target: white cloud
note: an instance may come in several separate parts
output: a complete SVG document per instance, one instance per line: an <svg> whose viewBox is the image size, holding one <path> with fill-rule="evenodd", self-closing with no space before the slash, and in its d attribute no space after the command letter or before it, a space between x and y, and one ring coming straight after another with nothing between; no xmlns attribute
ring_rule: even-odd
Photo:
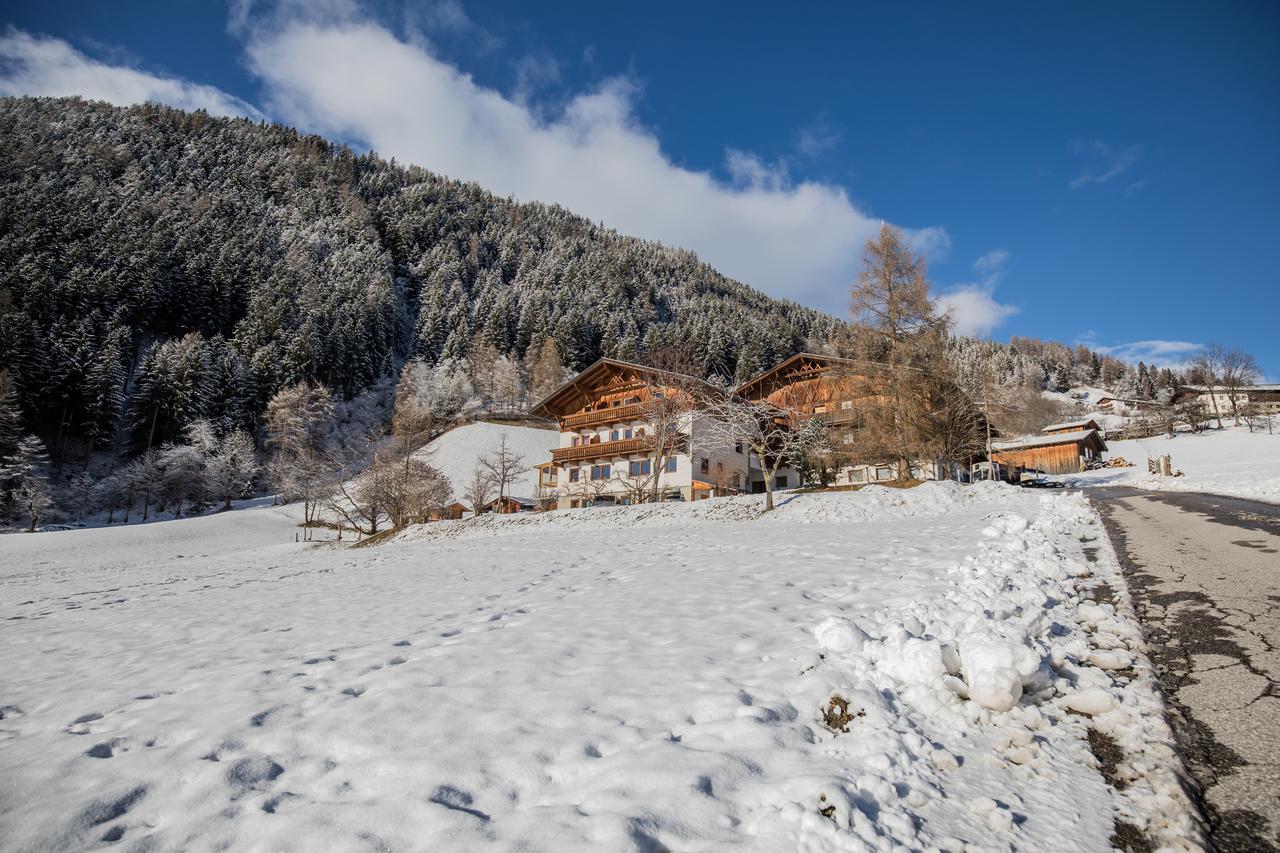
<svg viewBox="0 0 1280 853"><path fill-rule="evenodd" d="M826 116L819 116L813 123L800 129L796 135L795 147L799 154L811 159L818 157L834 149L839 142L841 137L840 133L830 126Z"/></svg>
<svg viewBox="0 0 1280 853"><path fill-rule="evenodd" d="M1076 140L1070 148L1074 153L1086 155L1094 161L1094 164L1068 183L1069 188L1074 190L1092 184L1100 184L1108 182L1124 173L1134 165L1142 154L1142 146L1135 145L1119 149L1099 140Z"/></svg>
<svg viewBox="0 0 1280 853"><path fill-rule="evenodd" d="M242 115L260 119L261 114L249 104L212 86L201 85L177 78L160 76L125 65L111 65L92 59L61 39L31 35L10 27L0 38L0 95L80 96L121 105L129 105L152 101L191 110L202 109L216 115Z"/></svg>
<svg viewBox="0 0 1280 853"><path fill-rule="evenodd" d="M1179 369L1185 368L1193 356L1203 348L1204 344L1184 341L1156 339L1126 342L1106 345L1098 344L1091 333L1081 338L1078 342L1103 355L1110 355L1123 361L1134 363L1141 361L1149 365Z"/></svg>
<svg viewBox="0 0 1280 853"><path fill-rule="evenodd" d="M728 180L675 164L662 150L657 136L635 118L636 85L627 78L610 78L596 88L571 95L560 110L547 118L515 99L483 86L433 55L428 45L408 43L372 21L309 21L257 28L245 44L250 69L262 79L273 114L311 130L366 142L381 152L456 178L472 180L499 194L556 203L624 232L691 249L724 273L770 292L842 313L848 286L856 274L862 244L877 232L879 223L859 210L840 186L810 181L793 181L783 166L740 151L726 150ZM912 235L934 249L948 245L945 231L936 227Z"/></svg>
<svg viewBox="0 0 1280 853"><path fill-rule="evenodd" d="M941 294L938 300L940 309L950 314L953 332L958 335L986 337L1006 319L1020 311L1017 306L999 303L994 296L995 288L1004 275L1010 255L1006 249L994 249L979 257L972 265L972 269L979 277L977 281L958 285Z"/></svg>
<svg viewBox="0 0 1280 853"><path fill-rule="evenodd" d="M973 271L982 275L998 274L1010 256L1007 250L998 248L990 251L978 258L972 265Z"/></svg>

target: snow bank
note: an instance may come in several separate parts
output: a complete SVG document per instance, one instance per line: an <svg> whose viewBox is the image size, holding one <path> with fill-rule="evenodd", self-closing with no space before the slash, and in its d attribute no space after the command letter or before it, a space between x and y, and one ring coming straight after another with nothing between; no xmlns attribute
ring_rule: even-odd
<svg viewBox="0 0 1280 853"><path fill-rule="evenodd" d="M555 430L482 422L478 422L457 427L439 436L427 446L426 456L430 464L442 471L452 484L455 500L459 499L471 480L477 463L480 458L494 451L503 435L507 437L509 448L515 453L524 457L526 472L511 486L510 493L517 497L532 498L537 490L537 473L532 466L550 460L551 450L559 445L559 432Z"/></svg>
<svg viewBox="0 0 1280 853"><path fill-rule="evenodd" d="M775 493L775 512L765 514L761 494L714 498L690 503L682 501L510 515L488 515L456 521L437 522L409 528L397 537L402 541L423 541L530 534L535 531L606 530L625 528L676 527L713 522L740 522L757 520L763 524L828 524L940 515L989 500L1003 488L987 482L972 487L950 482L931 482L906 490L873 485L857 492L854 499L850 493Z"/></svg>
<svg viewBox="0 0 1280 853"><path fill-rule="evenodd" d="M1069 764L1089 765L1085 734L1089 727L1117 741L1125 756L1111 781L1115 817L1132 825L1164 849L1200 849L1201 829L1183 789L1184 772L1162 714L1163 706L1122 581L1118 563L1095 513L1080 494L1043 496L1033 523L1026 514L995 513L981 533L988 541L950 570L945 593L901 607L889 607L845 624L829 619L816 626L815 638L833 695L892 696L903 704L898 721L887 720L887 729L901 735L903 723L926 739L899 738L878 765L896 768L914 768L920 786L954 790L958 785L989 790L1000 785L996 778L1011 772L1025 787L991 801L987 796L970 801L970 820L1001 836L1009 833L1042 784L1055 777L1078 806L1089 789L1076 787ZM872 716L858 734L882 727L883 714Z"/></svg>
<svg viewBox="0 0 1280 853"><path fill-rule="evenodd" d="M1107 850L1116 815L1172 846L1196 838L1181 798L1158 699L1124 599L1089 590L1119 577L1095 517L1080 496L930 483L912 490L788 496L777 512L760 518L758 498L526 516L425 526L377 549L295 546L286 507L146 526L0 538L0 813L0 837L13 849L84 848L114 842L157 849L672 849L815 850L962 849ZM1123 792L1105 783L1083 737L1088 726L1107 731L1124 746Z"/></svg>
<svg viewBox="0 0 1280 853"><path fill-rule="evenodd" d="M1072 487L1089 487L1107 485L1126 485L1155 490L1207 492L1280 503L1280 434L1272 435L1234 427L1195 434L1179 432L1173 440L1165 437L1108 442L1108 458L1122 457L1135 465L1131 468L1105 469L1058 477ZM1148 474L1145 460L1168 454L1174 470L1182 470L1184 477L1159 477Z"/></svg>

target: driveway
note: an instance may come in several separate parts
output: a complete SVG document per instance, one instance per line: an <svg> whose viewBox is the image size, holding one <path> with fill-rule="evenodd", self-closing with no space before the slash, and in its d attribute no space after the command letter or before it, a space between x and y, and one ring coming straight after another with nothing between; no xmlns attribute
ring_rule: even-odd
<svg viewBox="0 0 1280 853"><path fill-rule="evenodd" d="M1172 721L1190 770L1203 791L1203 803L1215 845L1222 851L1280 851L1280 509L1278 505L1198 493L1153 492L1127 487L1105 487L1089 491L1117 548L1162 686L1173 707Z"/></svg>

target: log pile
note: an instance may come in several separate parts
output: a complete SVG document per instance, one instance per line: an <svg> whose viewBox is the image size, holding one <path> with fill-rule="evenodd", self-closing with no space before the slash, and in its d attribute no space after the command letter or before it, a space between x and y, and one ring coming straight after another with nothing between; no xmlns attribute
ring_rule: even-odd
<svg viewBox="0 0 1280 853"><path fill-rule="evenodd" d="M1111 468L1133 467L1133 463L1131 463L1122 457L1114 457L1103 461L1097 460L1090 462L1087 466L1089 470L1095 470Z"/></svg>

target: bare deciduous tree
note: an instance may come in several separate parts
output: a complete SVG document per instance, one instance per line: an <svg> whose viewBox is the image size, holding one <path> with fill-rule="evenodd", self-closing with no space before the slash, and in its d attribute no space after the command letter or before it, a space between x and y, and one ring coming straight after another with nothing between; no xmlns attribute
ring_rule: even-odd
<svg viewBox="0 0 1280 853"><path fill-rule="evenodd" d="M710 447L731 448L740 442L756 459L765 480L765 512L774 509L773 492L776 474L784 464L796 462L802 453L818 444L826 434L826 425L821 418L811 417L797 421L794 413L780 408L766 401L752 401L728 395L708 401L702 410L703 419L699 423L699 439Z"/></svg>
<svg viewBox="0 0 1280 853"><path fill-rule="evenodd" d="M271 478L286 500L303 500L304 526L309 533L311 524L316 520L320 502L331 490L334 465L326 453L326 445L333 414L333 405L329 393L321 387L310 383L300 383L279 391L267 405L266 419L268 444L275 450L270 466Z"/></svg>
<svg viewBox="0 0 1280 853"><path fill-rule="evenodd" d="M474 469L471 481L467 484L463 497L471 503L473 515L478 516L483 511L483 507L487 504L494 487L493 481L491 476L484 466L478 463Z"/></svg>
<svg viewBox="0 0 1280 853"><path fill-rule="evenodd" d="M489 476L493 485L497 488L499 504L509 492L509 488L519 477L524 470L524 457L513 450L509 445L507 433L503 432L500 436L498 444L491 452L481 457L480 465Z"/></svg>
<svg viewBox="0 0 1280 853"><path fill-rule="evenodd" d="M1257 363L1253 355L1238 348L1231 347L1223 350L1221 365L1221 382L1231 407L1234 424L1239 426L1241 415L1241 399L1246 388L1256 383L1260 373Z"/></svg>
<svg viewBox="0 0 1280 853"><path fill-rule="evenodd" d="M1210 398L1210 405L1216 419L1218 428L1222 429L1222 414L1218 403L1216 390L1222 382L1227 350L1223 345L1215 342L1207 344L1191 361L1191 368L1197 381L1207 387Z"/></svg>

